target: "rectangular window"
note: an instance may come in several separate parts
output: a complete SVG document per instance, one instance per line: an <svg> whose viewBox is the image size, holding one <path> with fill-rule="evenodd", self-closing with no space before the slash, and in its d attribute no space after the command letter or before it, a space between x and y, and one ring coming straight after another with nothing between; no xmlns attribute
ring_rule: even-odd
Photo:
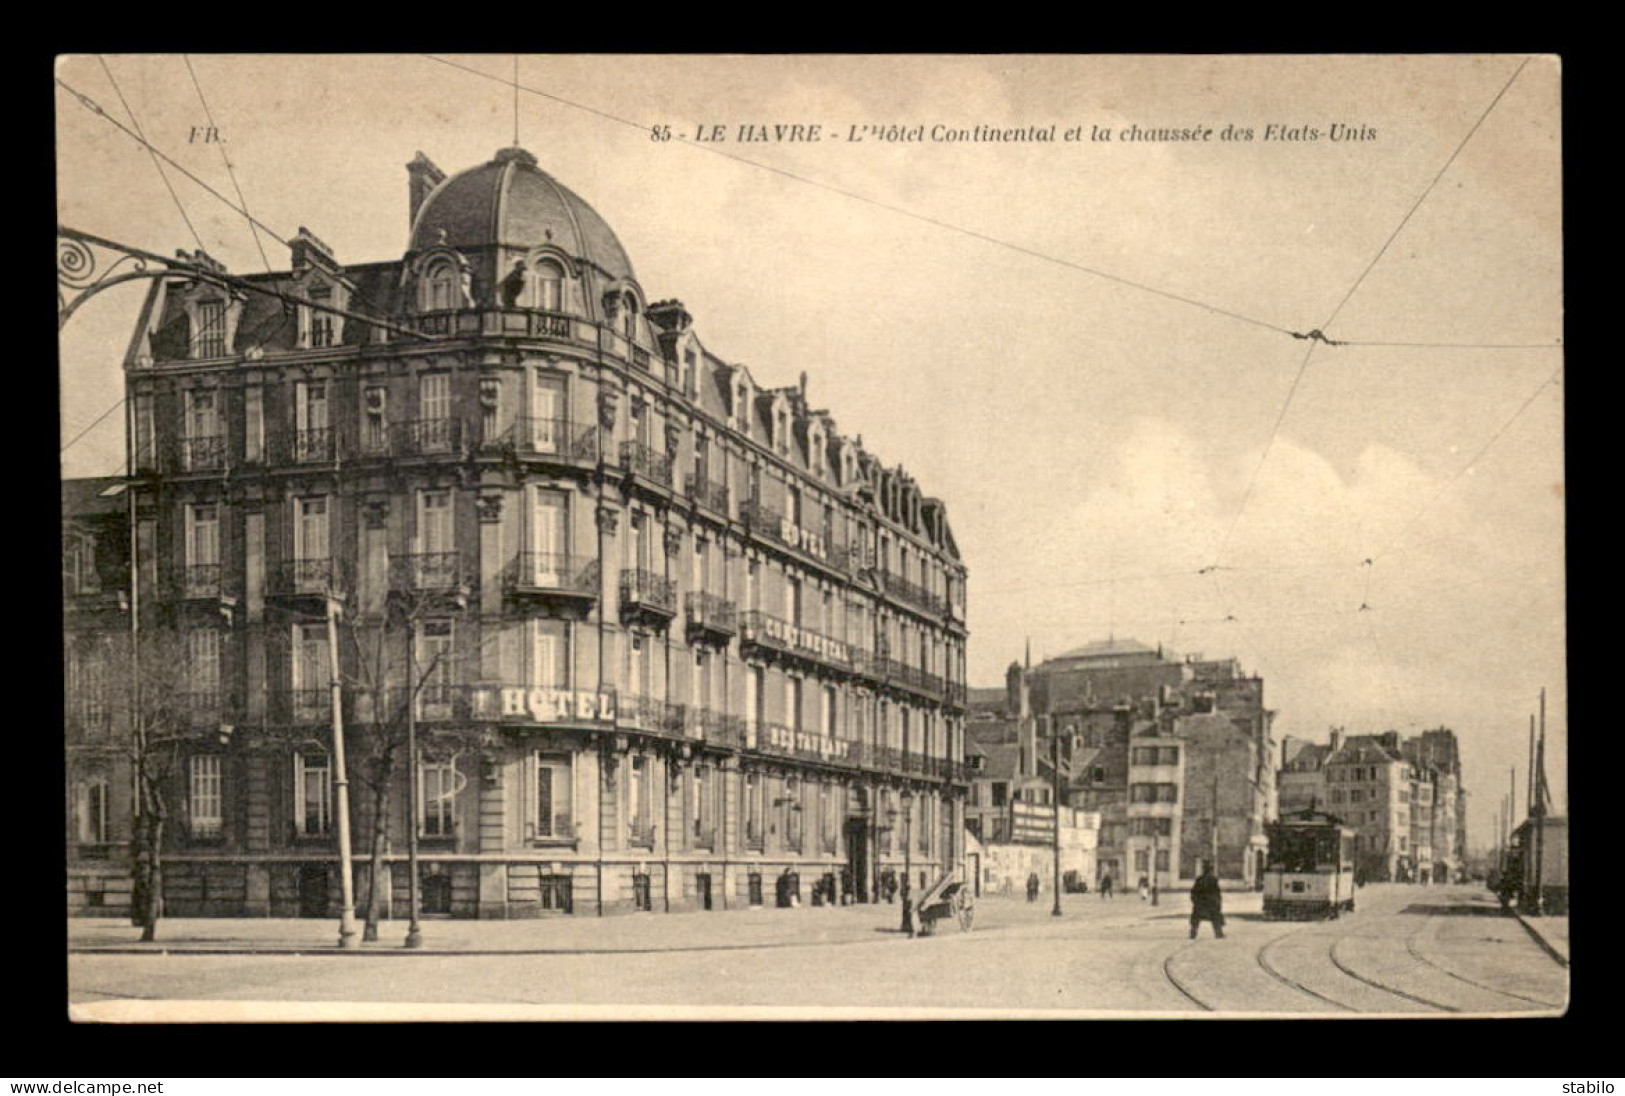
<svg viewBox="0 0 1625 1096"><path fill-rule="evenodd" d="M193 755L190 760L188 805L191 835L203 837L217 836L222 832L223 820L221 760L217 754Z"/></svg>
<svg viewBox="0 0 1625 1096"><path fill-rule="evenodd" d="M568 497L560 492L539 489L535 492L530 533L531 569L537 586L545 588L560 586L567 568Z"/></svg>
<svg viewBox="0 0 1625 1096"><path fill-rule="evenodd" d="M186 552L186 562L188 569L188 587L192 586L196 578L204 578L217 585L219 557L219 508L215 503L189 505L186 512L187 525ZM195 574L192 569L211 569L212 573L205 575Z"/></svg>
<svg viewBox="0 0 1625 1096"><path fill-rule="evenodd" d="M332 456L327 381L300 381L295 386L295 460L303 462L329 460Z"/></svg>
<svg viewBox="0 0 1625 1096"><path fill-rule="evenodd" d="M568 688L570 679L569 669L567 621L537 618L531 622L531 662L530 685L541 688Z"/></svg>
<svg viewBox="0 0 1625 1096"><path fill-rule="evenodd" d="M263 461L265 440L263 394L263 387L255 385L245 388L245 420L244 453L245 461L252 463L259 463Z"/></svg>
<svg viewBox="0 0 1625 1096"><path fill-rule="evenodd" d="M752 748L756 746L760 725L763 721L764 689L764 670L760 667L748 667L745 680L745 709L744 714L747 732L747 747Z"/></svg>
<svg viewBox="0 0 1625 1096"><path fill-rule="evenodd" d="M294 626L293 640L294 646L292 670L293 706L296 719L306 721L324 718L330 709L330 673L326 627L321 624L303 624Z"/></svg>
<svg viewBox="0 0 1625 1096"><path fill-rule="evenodd" d="M573 815L574 783L574 764L572 755L537 754L536 758L534 827L536 838L547 840L570 840L576 836Z"/></svg>
<svg viewBox="0 0 1625 1096"><path fill-rule="evenodd" d="M296 512L296 523L294 553L296 561L324 561L330 559L329 542L328 501L326 497L309 497L295 500Z"/></svg>
<svg viewBox="0 0 1625 1096"><path fill-rule="evenodd" d="M211 390L193 390L187 393L187 413L185 422L186 462L187 469L209 469L220 465L218 408L216 393Z"/></svg>
<svg viewBox="0 0 1625 1096"><path fill-rule="evenodd" d="M76 786L75 798L76 816L76 838L79 844L104 844L108 842L109 782L105 776L93 776L82 779Z"/></svg>
<svg viewBox="0 0 1625 1096"><path fill-rule="evenodd" d="M417 550L421 558L417 577L420 584L427 586L450 586L454 577L455 548L453 499L451 490L426 490L419 493L419 502Z"/></svg>
<svg viewBox="0 0 1625 1096"><path fill-rule="evenodd" d="M151 470L157 468L155 432L154 405L152 395L140 395L135 398L134 423L133 467L137 470Z"/></svg>
<svg viewBox="0 0 1625 1096"><path fill-rule="evenodd" d="M653 834L652 794L653 774L650 758L640 755L636 755L631 758L628 774L628 809L632 844L646 847L652 844Z"/></svg>
<svg viewBox="0 0 1625 1096"><path fill-rule="evenodd" d="M419 418L416 441L419 449L426 452L437 452L449 450L451 443L451 394L450 375L446 373L428 373L419 376Z"/></svg>
<svg viewBox="0 0 1625 1096"><path fill-rule="evenodd" d="M219 706L221 681L221 632L210 627L189 632L187 636L187 668L191 710L215 708Z"/></svg>
<svg viewBox="0 0 1625 1096"><path fill-rule="evenodd" d="M788 678L786 695L787 713L787 722L789 726L799 733L803 728L803 681L799 678Z"/></svg>
<svg viewBox="0 0 1625 1096"><path fill-rule="evenodd" d="M198 310L198 330L195 344L198 358L223 357L226 353L226 335L225 328L226 314L225 303L221 301L205 301L200 304Z"/></svg>
<svg viewBox="0 0 1625 1096"><path fill-rule="evenodd" d="M558 453L562 433L565 425L563 380L554 374L538 369L535 374L532 395L529 444L535 451L545 453Z"/></svg>
<svg viewBox="0 0 1625 1096"><path fill-rule="evenodd" d="M837 737L837 722L838 710L836 689L832 686L823 686L822 693L821 730L826 737L833 738Z"/></svg>
<svg viewBox="0 0 1625 1096"><path fill-rule="evenodd" d="M747 850L761 850L764 844L763 837L763 783L759 774L753 772L745 774L744 781L745 812L744 845Z"/></svg>
<svg viewBox="0 0 1625 1096"><path fill-rule="evenodd" d="M418 649L416 653L416 675L421 684L418 699L419 717L432 720L451 718L453 684L456 679L454 668L454 635L453 622L448 619L423 621L418 630Z"/></svg>
<svg viewBox="0 0 1625 1096"><path fill-rule="evenodd" d="M296 754L294 758L294 810L296 833L301 836L319 836L329 834L331 822L331 773L328 757Z"/></svg>
<svg viewBox="0 0 1625 1096"><path fill-rule="evenodd" d="M312 286L309 295L314 305L308 307L309 317L309 346L313 348L325 348L336 344L336 316L332 312L323 310L320 306L329 304L331 297L331 289L326 286Z"/></svg>
<svg viewBox="0 0 1625 1096"><path fill-rule="evenodd" d="M440 760L419 761L419 833L426 837L449 837L454 835L455 821L455 799L458 789L458 774L453 762Z"/></svg>

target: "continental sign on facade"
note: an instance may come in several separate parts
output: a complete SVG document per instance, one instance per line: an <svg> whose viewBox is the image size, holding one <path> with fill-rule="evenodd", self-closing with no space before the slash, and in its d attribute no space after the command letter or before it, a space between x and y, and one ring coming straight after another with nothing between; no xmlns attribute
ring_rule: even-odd
<svg viewBox="0 0 1625 1096"><path fill-rule="evenodd" d="M614 724L617 714L616 695L609 691L595 692L545 688L499 687L477 687L471 690L473 718L487 720L527 720L539 723L581 723Z"/></svg>

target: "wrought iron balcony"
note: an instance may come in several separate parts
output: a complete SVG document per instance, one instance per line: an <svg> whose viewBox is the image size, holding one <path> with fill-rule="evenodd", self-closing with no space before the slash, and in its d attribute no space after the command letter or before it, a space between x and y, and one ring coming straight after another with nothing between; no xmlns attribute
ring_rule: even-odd
<svg viewBox="0 0 1625 1096"><path fill-rule="evenodd" d="M734 602L718 595L704 592L689 592L686 596L686 613L689 632L725 642L738 632L738 613Z"/></svg>
<svg viewBox="0 0 1625 1096"><path fill-rule="evenodd" d="M743 748L746 740L744 719L704 708L689 706L687 710L687 733L690 738L711 745L734 749Z"/></svg>
<svg viewBox="0 0 1625 1096"><path fill-rule="evenodd" d="M676 615L676 584L672 580L642 569L622 570L620 578L621 605L623 613L638 616L657 622L668 621Z"/></svg>
<svg viewBox="0 0 1625 1096"><path fill-rule="evenodd" d="M272 696L274 710L280 722L297 723L327 723L331 722L332 702L331 687L303 687L279 691Z"/></svg>
<svg viewBox="0 0 1625 1096"><path fill-rule="evenodd" d="M643 696L623 696L618 707L617 726L675 739L691 739L686 710L683 705L659 698Z"/></svg>
<svg viewBox="0 0 1625 1096"><path fill-rule="evenodd" d="M175 470L182 472L223 471L228 465L229 452L226 437L222 435L181 438L177 440Z"/></svg>
<svg viewBox="0 0 1625 1096"><path fill-rule="evenodd" d="M528 598L569 600L589 602L597 599L600 592L601 567L596 557L558 553L524 552L504 572L505 586L510 595Z"/></svg>
<svg viewBox="0 0 1625 1096"><path fill-rule="evenodd" d="M447 417L409 421L396 424L392 427L394 455L407 457L451 454L458 450L461 440L461 420Z"/></svg>
<svg viewBox="0 0 1625 1096"><path fill-rule="evenodd" d="M758 498L754 497L741 502L740 517L750 531L767 535L777 540L783 517L778 511Z"/></svg>
<svg viewBox="0 0 1625 1096"><path fill-rule="evenodd" d="M267 435L266 442L267 464L280 466L331 462L339 458L338 431L331 426L298 430L274 431Z"/></svg>
<svg viewBox="0 0 1625 1096"><path fill-rule="evenodd" d="M848 740L831 737L812 730L800 730L778 723L762 722L756 724L754 739L747 734L747 746L761 753L832 765L856 766L858 762L858 744Z"/></svg>
<svg viewBox="0 0 1625 1096"><path fill-rule="evenodd" d="M468 577L464 572L458 552L441 552L393 556L389 561L389 578L391 591L400 593L452 592L461 588Z"/></svg>
<svg viewBox="0 0 1625 1096"><path fill-rule="evenodd" d="M563 339L595 344L594 325L567 314L545 310L513 307L505 308L488 307L439 310L400 317L400 323L424 334L444 336L498 336Z"/></svg>
<svg viewBox="0 0 1625 1096"><path fill-rule="evenodd" d="M213 727L233 723L233 711L227 695L219 686L186 689L175 698L180 702L182 717L194 728Z"/></svg>
<svg viewBox="0 0 1625 1096"><path fill-rule="evenodd" d="M916 666L882 655L877 655L873 660L875 676L894 686L934 699L940 698L944 691L944 682L940 676L926 672Z"/></svg>
<svg viewBox="0 0 1625 1096"><path fill-rule="evenodd" d="M888 572L881 572L879 576L882 587L887 595L912 607L931 615L942 616L946 611L944 600L921 586L898 575Z"/></svg>
<svg viewBox="0 0 1625 1096"><path fill-rule="evenodd" d="M179 585L179 594L181 599L189 601L218 601L223 595L223 567L219 564L192 564L182 568Z"/></svg>
<svg viewBox="0 0 1625 1096"><path fill-rule="evenodd" d="M635 474L663 486L672 486L672 459L666 452L638 441L622 441L620 448L620 460L622 465Z"/></svg>
<svg viewBox="0 0 1625 1096"><path fill-rule="evenodd" d="M729 491L726 485L701 477L696 472L688 472L685 478L685 493L697 503L725 517L729 511Z"/></svg>
<svg viewBox="0 0 1625 1096"><path fill-rule="evenodd" d="M269 576L267 594L273 598L292 599L324 599L328 597L344 597L350 586L349 570L342 561L330 558L284 560L275 566Z"/></svg>
<svg viewBox="0 0 1625 1096"><path fill-rule="evenodd" d="M598 431L596 426L578 424L562 418L544 418L521 416L510 425L482 441L481 452L513 454L517 456L550 459L578 464L595 464L599 458Z"/></svg>

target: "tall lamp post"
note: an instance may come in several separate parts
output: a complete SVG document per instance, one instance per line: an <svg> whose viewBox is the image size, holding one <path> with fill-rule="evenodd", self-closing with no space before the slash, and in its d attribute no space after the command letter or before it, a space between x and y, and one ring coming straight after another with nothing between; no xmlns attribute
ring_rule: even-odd
<svg viewBox="0 0 1625 1096"><path fill-rule="evenodd" d="M913 937L915 931L912 907L910 878L911 870L911 827L913 811L914 794L912 789L906 788L902 791L903 813L902 835L904 858L904 871L901 890L902 913L901 918L901 931Z"/></svg>
<svg viewBox="0 0 1625 1096"><path fill-rule="evenodd" d="M416 730L416 712L417 690L415 656L417 626L415 614L409 617L407 641L407 677L408 797L409 801L408 836L409 877L408 881L409 925L404 945L408 949L421 949L423 941L419 919L420 899L420 882L418 856L418 832L420 821L420 777Z"/></svg>
<svg viewBox="0 0 1625 1096"><path fill-rule="evenodd" d="M1052 805L1053 813L1052 846L1053 870L1053 900L1052 917L1062 916L1061 899L1060 830L1061 826L1061 788L1059 755L1059 736L1055 734L1052 716L1044 716L1052 743Z"/></svg>
<svg viewBox="0 0 1625 1096"><path fill-rule="evenodd" d="M344 949L354 949L360 947L360 939L356 929L348 786L342 712L342 684L340 675L337 626L339 603L336 595L330 594L326 600L326 619L331 679L331 699L334 754L334 784L336 789L342 901L339 946Z"/></svg>
<svg viewBox="0 0 1625 1096"><path fill-rule="evenodd" d="M1158 869L1158 854L1160 850L1160 820L1152 819L1152 831L1150 899L1151 905L1155 906L1159 905L1159 889L1160 873Z"/></svg>

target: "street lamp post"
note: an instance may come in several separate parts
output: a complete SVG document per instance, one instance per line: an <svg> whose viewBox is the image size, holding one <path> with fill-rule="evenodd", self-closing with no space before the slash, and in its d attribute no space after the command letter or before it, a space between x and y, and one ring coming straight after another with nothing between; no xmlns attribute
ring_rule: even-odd
<svg viewBox="0 0 1625 1096"><path fill-rule="evenodd" d="M911 828L914 796L911 789L905 789L901 795L904 807L902 832L904 859L904 871L901 890L902 912L901 931L913 937L915 931L912 907L910 878L911 870Z"/></svg>
<svg viewBox="0 0 1625 1096"><path fill-rule="evenodd" d="M1052 717L1045 716L1052 743L1052 804L1054 825L1052 832L1053 879L1053 901L1052 916L1057 917L1062 916L1061 901L1060 829L1061 825L1061 788L1059 754L1059 736L1055 734Z"/></svg>
<svg viewBox="0 0 1625 1096"><path fill-rule="evenodd" d="M331 678L331 707L334 753L334 784L336 789L338 834L341 865L341 893L342 901L339 946L344 949L354 949L360 947L360 939L356 929L348 786L342 712L342 685L339 663L337 623L339 608L337 598L330 594L326 601L326 618Z"/></svg>
<svg viewBox="0 0 1625 1096"><path fill-rule="evenodd" d="M1160 820L1152 819L1152 825L1151 872L1150 901L1153 906L1159 905L1159 888L1160 874L1158 868L1158 855L1160 843Z"/></svg>
<svg viewBox="0 0 1625 1096"><path fill-rule="evenodd" d="M408 620L407 681L408 685L407 712L409 808L408 827L408 845L409 877L408 881L409 925L404 945L408 949L421 949L423 941L419 919L420 887L418 856L419 796L419 762L416 735L416 710L417 690L415 660L415 650L417 634L415 614Z"/></svg>

